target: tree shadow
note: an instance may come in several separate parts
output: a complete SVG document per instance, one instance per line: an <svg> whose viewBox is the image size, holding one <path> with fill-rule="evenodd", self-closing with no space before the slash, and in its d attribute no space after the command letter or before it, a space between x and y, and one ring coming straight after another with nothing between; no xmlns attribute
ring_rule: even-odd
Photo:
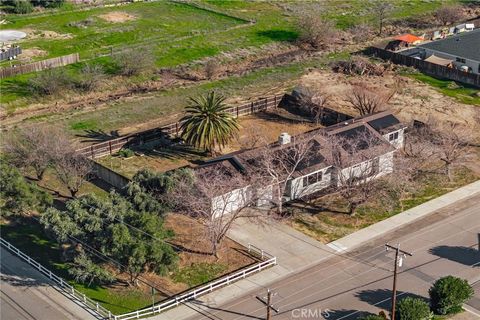
<svg viewBox="0 0 480 320"><path fill-rule="evenodd" d="M349 213L348 212L336 209L334 209L330 207L320 205L299 200L296 201L288 204L287 206L292 208L296 208L308 213L312 215L315 215L320 213L325 212L336 214L340 214L344 215Z"/></svg>
<svg viewBox="0 0 480 320"><path fill-rule="evenodd" d="M254 116L257 118L265 120L279 123L290 124L296 124L308 122L311 122L292 114L292 116L290 117L285 116L275 112L265 111L257 113Z"/></svg>
<svg viewBox="0 0 480 320"><path fill-rule="evenodd" d="M388 310L390 308L391 304L392 291L389 289L376 289L374 290L363 290L356 293L355 292L355 296L361 301L368 303L373 306ZM397 299L402 299L406 297L418 298L426 301L426 298L409 292L397 291Z"/></svg>
<svg viewBox="0 0 480 320"><path fill-rule="evenodd" d="M455 246L438 246L430 249L429 252L430 254L456 262L462 264L469 266L472 266L477 263L476 267L480 267L480 264L478 264L480 261L480 251L476 249L471 247Z"/></svg>
<svg viewBox="0 0 480 320"><path fill-rule="evenodd" d="M142 151L145 155L153 157L159 157L171 160L179 159L192 160L197 160L208 155L203 151L199 150L191 146L183 144L176 143L165 146L162 146L158 148L147 148L137 147L132 149Z"/></svg>
<svg viewBox="0 0 480 320"><path fill-rule="evenodd" d="M89 130L84 130L85 133L81 134L76 134L77 137L87 138L85 140L81 140L81 142L101 142L106 141L117 138L120 136L117 129L109 132L111 133L106 133L105 131L101 130L95 130L87 129Z"/></svg>
<svg viewBox="0 0 480 320"><path fill-rule="evenodd" d="M167 241L165 242L169 243L176 252L183 252L200 255L208 256L212 256L212 252L210 251L203 251L192 249L186 247L181 244L176 243Z"/></svg>
<svg viewBox="0 0 480 320"><path fill-rule="evenodd" d="M257 34L259 36L268 38L272 40L279 41L291 42L295 41L298 37L298 33L293 31L277 29L272 29L270 30L258 31Z"/></svg>
<svg viewBox="0 0 480 320"><path fill-rule="evenodd" d="M235 251L245 256L254 260L254 261L258 262L262 261L261 258L261 257L256 256L251 253L247 251L249 250L238 248L231 248Z"/></svg>
<svg viewBox="0 0 480 320"><path fill-rule="evenodd" d="M322 315L317 318L321 319L338 320L357 319L364 316L371 315L372 313L364 311L343 309L337 310L324 309L326 310L322 310Z"/></svg>

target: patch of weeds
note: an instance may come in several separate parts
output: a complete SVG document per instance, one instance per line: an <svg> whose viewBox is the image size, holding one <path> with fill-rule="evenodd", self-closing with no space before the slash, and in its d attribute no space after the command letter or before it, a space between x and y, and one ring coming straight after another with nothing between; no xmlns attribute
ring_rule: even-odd
<svg viewBox="0 0 480 320"><path fill-rule="evenodd" d="M89 120L85 121L81 121L73 123L70 125L70 129L75 130L92 130L97 129L97 122L94 120Z"/></svg>
<svg viewBox="0 0 480 320"><path fill-rule="evenodd" d="M117 155L123 158L129 158L134 156L135 154L136 153L132 150L128 148L124 148L126 149L121 149L121 150L117 152Z"/></svg>
<svg viewBox="0 0 480 320"><path fill-rule="evenodd" d="M210 281L221 275L221 274L227 270L227 266L222 264L210 263L194 263L189 266L181 268L174 274L173 279L174 281L184 283L191 287L199 285Z"/></svg>

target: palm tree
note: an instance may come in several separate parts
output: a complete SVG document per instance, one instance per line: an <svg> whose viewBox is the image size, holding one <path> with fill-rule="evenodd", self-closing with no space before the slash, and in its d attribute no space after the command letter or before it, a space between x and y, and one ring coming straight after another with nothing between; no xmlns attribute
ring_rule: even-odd
<svg viewBox="0 0 480 320"><path fill-rule="evenodd" d="M228 106L224 103L225 97L216 94L213 90L206 95L195 98L190 98L190 104L186 109L187 115L182 118L181 123L182 137L186 143L205 150L212 154L216 146L223 147L235 136L239 129L237 119L227 112Z"/></svg>

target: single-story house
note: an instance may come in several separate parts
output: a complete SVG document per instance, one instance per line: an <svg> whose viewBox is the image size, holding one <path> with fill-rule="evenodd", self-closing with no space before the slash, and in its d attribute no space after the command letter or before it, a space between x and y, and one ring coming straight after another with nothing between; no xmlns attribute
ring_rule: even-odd
<svg viewBox="0 0 480 320"><path fill-rule="evenodd" d="M424 51L423 56L427 61L433 56L437 59L439 58L452 63L455 68L478 74L480 74L480 28L479 28L472 31L464 32L439 40L433 41L419 45L418 48Z"/></svg>
<svg viewBox="0 0 480 320"><path fill-rule="evenodd" d="M317 129L289 138L284 133L278 141L268 146L274 152L289 152L289 148L294 148L296 143L308 143L308 154L298 165L295 171L288 179L282 201L289 201L307 196L321 191L329 187L340 186L348 179L356 179L360 177L370 179L378 178L393 171L393 158L394 152L403 146L405 126L389 110L345 121L329 127ZM249 202L253 194L258 195L255 199L257 206L269 206L276 198L273 181L269 180L268 176L262 180L261 185L256 185L256 190L252 190L252 186L232 186L232 190L224 194L219 195L212 199L212 210L222 214L235 211ZM258 170L261 166L262 148L255 148L237 152L216 158L209 161L194 170L213 170L212 173L226 170L232 174L248 175L249 171ZM355 149L349 141L356 141ZM359 152L362 156L358 157Z"/></svg>

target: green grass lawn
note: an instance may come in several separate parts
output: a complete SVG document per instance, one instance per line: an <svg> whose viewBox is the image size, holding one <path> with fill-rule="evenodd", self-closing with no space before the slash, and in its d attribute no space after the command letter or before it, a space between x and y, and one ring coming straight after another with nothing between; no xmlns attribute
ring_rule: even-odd
<svg viewBox="0 0 480 320"><path fill-rule="evenodd" d="M141 308L145 307L151 304L151 297L137 290L117 290L101 286L87 286L82 284L76 283L68 273L69 263L62 262L62 253L57 242L49 239L45 235L42 226L32 219L25 219L20 223L12 225L1 224L1 233L2 237L57 275L69 281L72 286L92 299L100 303L102 306L116 314L129 312Z"/></svg>
<svg viewBox="0 0 480 320"><path fill-rule="evenodd" d="M445 80L432 77L419 72L410 72L405 75L427 84L433 87L444 95L452 97L462 103L467 104L480 106L480 89L464 84L460 83L450 80Z"/></svg>
<svg viewBox="0 0 480 320"><path fill-rule="evenodd" d="M367 23L376 24L376 18L375 13L366 6L366 1L362 0L329 0L327 3L326 12L326 16L334 20L339 28L346 29L360 23ZM427 1L423 0L404 0L400 1L396 0L388 0L384 2L391 2L394 6L389 18L393 20L422 15L427 14L437 9L444 4L452 4L466 2L461 0L431 0Z"/></svg>
<svg viewBox="0 0 480 320"><path fill-rule="evenodd" d="M212 263L195 263L190 266L181 268L172 276L175 281L185 283L192 287L205 283L214 279L220 275L228 269L227 265Z"/></svg>

